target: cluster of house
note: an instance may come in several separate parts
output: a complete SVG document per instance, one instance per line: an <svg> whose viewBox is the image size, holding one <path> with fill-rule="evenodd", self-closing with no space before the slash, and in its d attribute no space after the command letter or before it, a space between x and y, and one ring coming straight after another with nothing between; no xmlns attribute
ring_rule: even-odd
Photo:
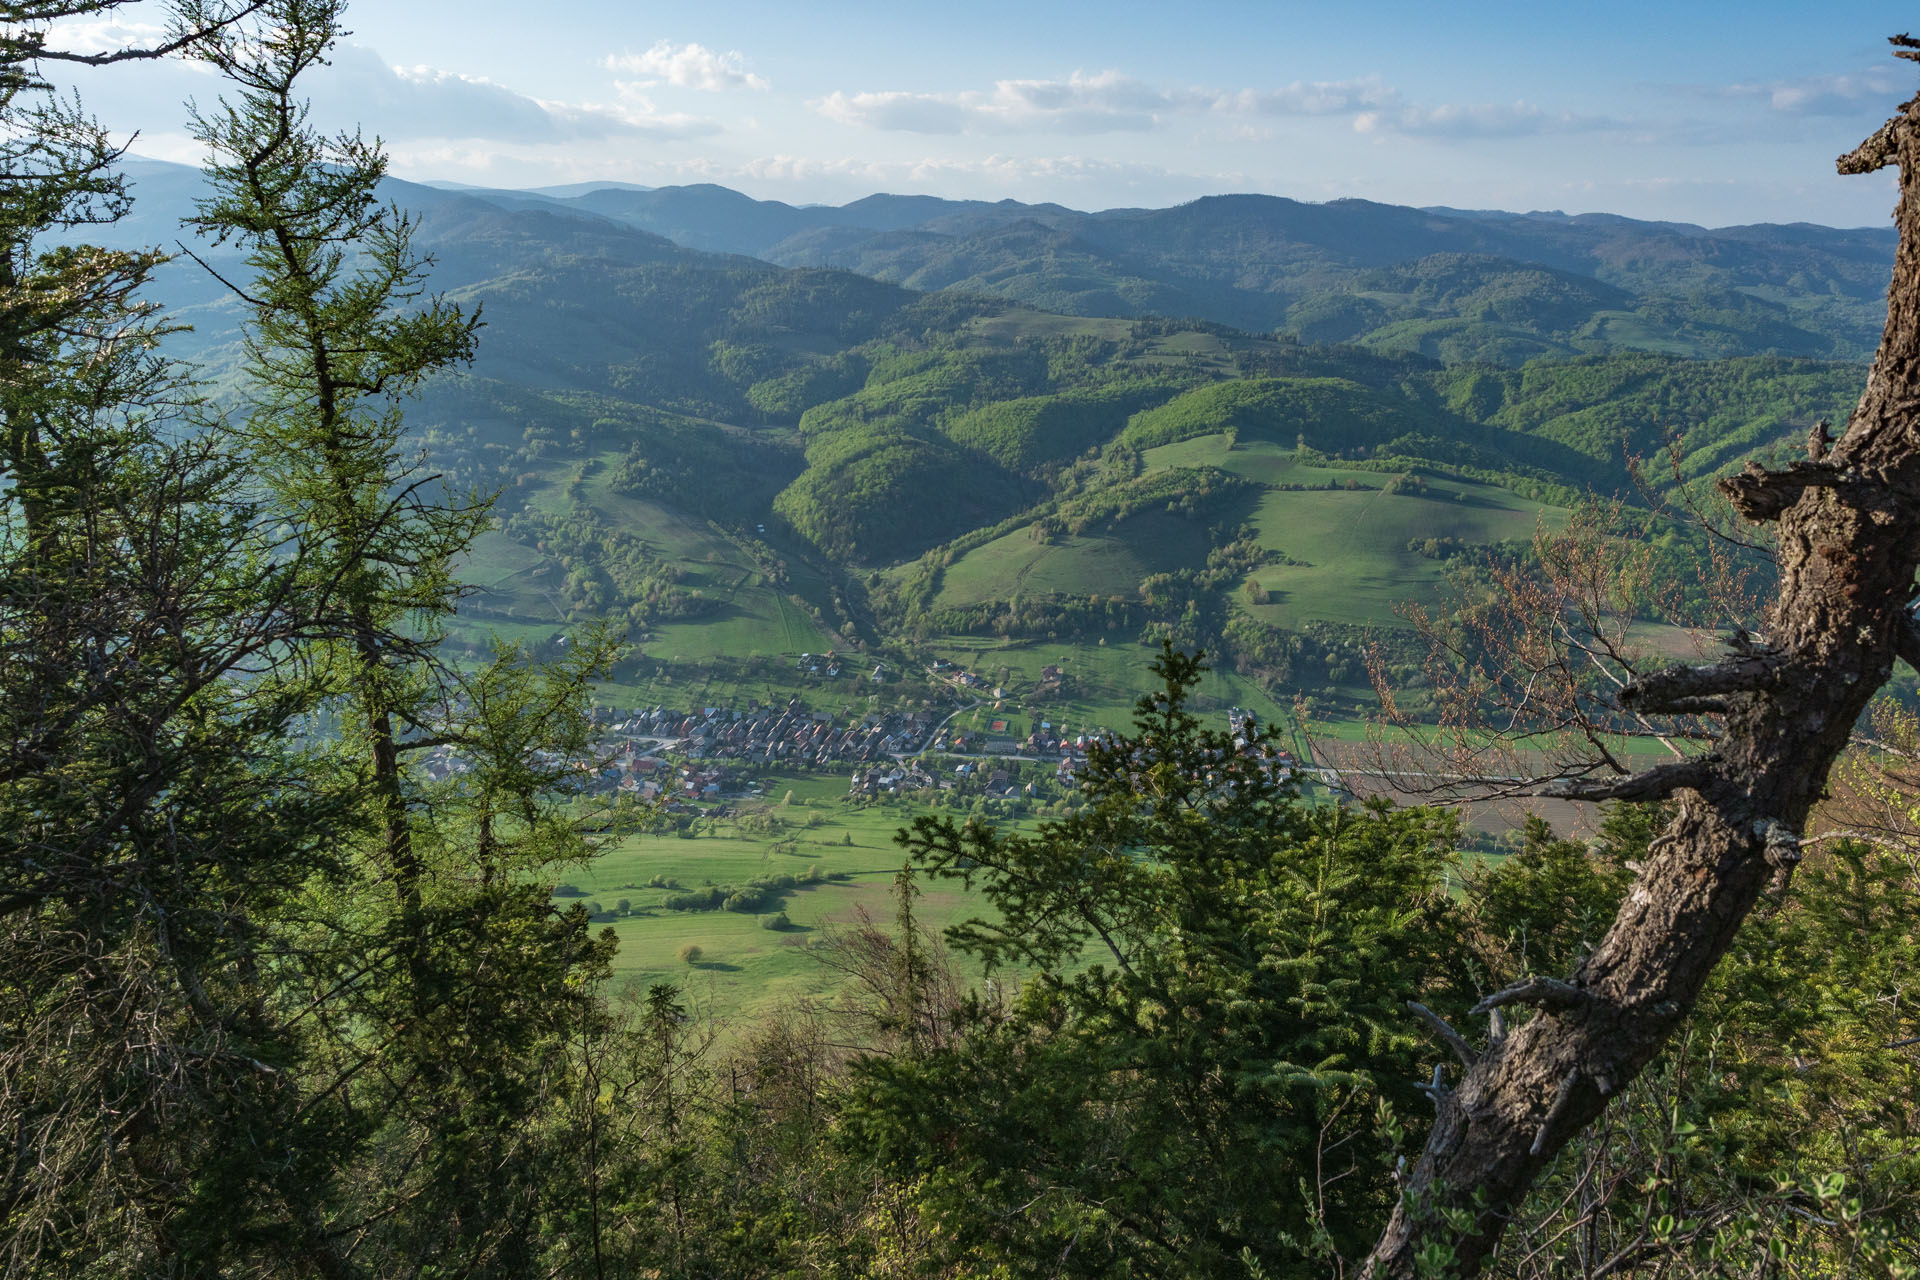
<svg viewBox="0 0 1920 1280"><path fill-rule="evenodd" d="M739 764L817 767L888 760L898 754L918 752L929 744L935 717L928 711L874 713L850 724L837 724L829 712L808 710L797 698L780 707L752 700L745 710L708 707L686 712L656 708L607 725L604 736L619 757L629 757L629 771L646 770L645 761L667 751L686 762L680 768L708 774L721 767L708 762L726 760Z"/></svg>
<svg viewBox="0 0 1920 1280"><path fill-rule="evenodd" d="M880 797L933 789L952 790L960 779L977 778L982 794L990 798L1013 797L1021 794L1032 795L1035 789L1031 782L1023 784L1007 769L990 762L963 761L952 769L953 777L941 777L927 770L919 760L853 770L848 793L850 797ZM1062 777L1071 780L1072 772L1070 767Z"/></svg>
<svg viewBox="0 0 1920 1280"><path fill-rule="evenodd" d="M929 667L930 672L938 679L950 684L957 688L974 691L997 700L1007 697L1007 691L1002 686L992 685L984 678L945 659L934 659Z"/></svg>
<svg viewBox="0 0 1920 1280"><path fill-rule="evenodd" d="M854 762L874 762L927 748L935 717L928 711L872 713L851 724L837 725L830 713L806 710L796 699L783 708L751 706L745 711L708 708L697 718L690 717L682 724L676 749L691 758L720 758L756 765L825 766Z"/></svg>
<svg viewBox="0 0 1920 1280"><path fill-rule="evenodd" d="M1233 706L1228 712L1229 730L1235 747L1242 756L1251 756L1263 762L1269 777L1276 782L1284 782L1293 776L1297 764L1292 754L1260 740L1262 730L1257 713Z"/></svg>
<svg viewBox="0 0 1920 1280"><path fill-rule="evenodd" d="M1056 779L1070 784L1101 733L1070 736L1044 720L1023 740L992 743L978 734L940 732L934 711L897 711L867 714L854 723L838 724L829 712L811 710L797 697L780 706L750 700L746 710L707 707L684 711L658 707L626 715L600 710L595 713L601 732L598 760L579 764L594 775L593 789L664 801L670 808L737 792L739 769L754 766L815 767L853 766L849 791L853 795L883 795L954 786L957 780L980 780L987 796L1014 795L1021 785L991 758L995 755L1054 761ZM467 772L470 766L449 747L433 748L424 764L429 778L442 779ZM951 777L935 776L917 756L930 751L988 757L958 762ZM1258 726L1253 714L1234 708L1228 721L1242 750L1255 740ZM1265 748L1261 752L1277 770L1291 770L1292 758Z"/></svg>
<svg viewBox="0 0 1920 1280"><path fill-rule="evenodd" d="M644 754L639 744L630 742L620 745L600 772L601 781L611 783L613 789L650 801L664 798L667 813L683 812L694 800L712 801L731 789L735 771L724 765L687 761L670 761L653 754Z"/></svg>
<svg viewBox="0 0 1920 1280"><path fill-rule="evenodd" d="M941 783L917 761L894 763L856 768L852 771L849 796L899 795L908 792L932 789Z"/></svg>
<svg viewBox="0 0 1920 1280"><path fill-rule="evenodd" d="M580 767L594 774L591 789L634 794L644 799L712 799L739 789L735 782L742 766L823 767L884 762L938 745L934 713L922 711L869 714L852 724L837 724L829 712L809 710L797 697L783 705L762 705L756 698L743 710L709 706L687 711L657 707L627 715L597 710L600 733L596 761L581 761ZM429 778L443 779L467 772L470 767L451 747L434 747L424 763Z"/></svg>
<svg viewBox="0 0 1920 1280"><path fill-rule="evenodd" d="M822 654L802 653L796 661L796 669L804 673L832 678L840 676L844 669L842 661L833 650ZM868 676L869 681L877 684L886 683L894 679L885 664L876 664Z"/></svg>

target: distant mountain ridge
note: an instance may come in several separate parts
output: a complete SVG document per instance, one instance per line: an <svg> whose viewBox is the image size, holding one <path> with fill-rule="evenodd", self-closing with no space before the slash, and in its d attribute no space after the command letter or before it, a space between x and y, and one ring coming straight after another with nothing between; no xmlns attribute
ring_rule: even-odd
<svg viewBox="0 0 1920 1280"><path fill-rule="evenodd" d="M1442 255L1467 255L1579 276L1627 293L1551 327L1493 319L1475 331L1477 319L1381 298L1383 323L1342 332L1339 339L1436 356L1513 363L1542 354L1589 354L1624 348L1713 356L1777 354L1863 359L1876 343L1895 238L1891 228L1836 229L1801 223L1709 228L1611 215L1423 209L1352 199L1316 204L1267 195L1215 195L1170 208L1081 212L1061 206L876 194L835 208L759 200L713 184L639 189L609 187L563 198L520 192L472 191L475 198L514 203L538 201L607 218L702 250L744 254L785 266L834 267L914 288L981 292L1072 315L1190 315L1257 331L1280 329L1302 333L1337 299L1368 295L1364 273ZM1407 321L1450 321L1435 330L1405 327Z"/></svg>
<svg viewBox="0 0 1920 1280"><path fill-rule="evenodd" d="M429 218L444 277L497 274L522 261L586 250L657 260L675 250L747 256L782 267L838 269L916 290L979 294L1065 315L1188 318L1441 360L1516 365L1539 356L1573 357L1631 349L1711 359L1763 354L1862 361L1877 342L1895 237L1891 228L1836 229L1801 223L1710 228L1600 214L1423 209L1352 199L1316 204L1267 195L1220 195L1165 209L1073 210L1060 205L877 194L839 206L794 206L710 184L649 188L618 184L525 191L424 185L394 180L386 185L392 199ZM199 184L196 171L144 160L132 166L145 201L118 236L143 243L169 243ZM177 302L211 301L215 292L202 279L185 281Z"/></svg>

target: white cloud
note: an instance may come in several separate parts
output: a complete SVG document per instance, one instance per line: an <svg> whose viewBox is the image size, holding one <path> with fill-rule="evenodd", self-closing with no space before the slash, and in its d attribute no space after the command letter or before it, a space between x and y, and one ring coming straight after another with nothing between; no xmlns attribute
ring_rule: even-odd
<svg viewBox="0 0 1920 1280"><path fill-rule="evenodd" d="M850 95L836 91L811 105L822 115L839 123L883 130L935 134L957 134L965 132L976 117L975 109L951 98L905 92L865 92Z"/></svg>
<svg viewBox="0 0 1920 1280"><path fill-rule="evenodd" d="M1374 77L1356 80L1312 82L1296 81L1282 88L1266 90L1245 89L1208 94L1203 91L1194 91L1193 97L1215 112L1236 115L1286 116L1323 116L1400 106L1401 95Z"/></svg>
<svg viewBox="0 0 1920 1280"><path fill-rule="evenodd" d="M1890 67L1875 67L1861 72L1737 84L1710 91L1715 96L1763 101L1772 110L1792 116L1833 116L1856 115L1869 105L1876 110L1889 105L1907 91L1903 70Z"/></svg>
<svg viewBox="0 0 1920 1280"><path fill-rule="evenodd" d="M1425 105L1412 102L1375 77L1338 81L1298 81L1277 88L1224 90L1198 87L1164 91L1110 69L1093 75L1076 72L1065 80L1000 80L992 90L940 94L897 91L848 93L839 90L811 104L816 111L835 122L872 129L930 134L1098 133L1155 130L1176 114L1204 114L1244 121L1266 118L1350 116L1353 128L1362 133L1461 138L1513 137L1552 132L1583 132L1624 127L1607 118L1548 111L1529 102ZM1268 132L1247 125L1238 131L1249 141L1268 141Z"/></svg>
<svg viewBox="0 0 1920 1280"><path fill-rule="evenodd" d="M626 53L605 57L601 62L606 69L645 77L644 86L664 82L673 86L715 92L737 88L765 90L771 87L765 79L747 70L744 57L739 51L715 52L695 42L676 46L664 39L640 54Z"/></svg>
<svg viewBox="0 0 1920 1280"><path fill-rule="evenodd" d="M1524 100L1508 104L1444 104L1433 106L1410 104L1358 113L1352 122L1355 131L1366 134L1395 134L1437 138L1509 138L1551 133L1576 133L1619 129L1626 126L1610 118L1550 112Z"/></svg>
<svg viewBox="0 0 1920 1280"><path fill-rule="evenodd" d="M1063 186L1119 188L1158 187L1173 183L1185 190L1205 190L1229 175L1198 176L1179 173L1155 164L1073 155L1035 156L998 153L978 158L938 156L882 161L863 158L829 159L789 155L763 156L728 165L698 159L676 162L676 169L711 180L810 185L825 180L856 181L869 189L926 188L977 194L983 186L998 191L1020 190L1037 183L1056 191Z"/></svg>
<svg viewBox="0 0 1920 1280"><path fill-rule="evenodd" d="M996 134L1034 132L1083 134L1145 131L1157 127L1163 115L1178 108L1175 99L1134 78L1110 70L1088 75L1077 71L1065 80L998 80L991 91L938 94L893 91L853 93L835 92L811 104L821 115L840 123L875 129L933 134Z"/></svg>
<svg viewBox="0 0 1920 1280"><path fill-rule="evenodd" d="M627 99L616 105L560 102L529 97L482 78L465 76L425 66L390 67L364 47L344 46L336 51L331 65L315 73L310 84L318 120L369 120L384 138L485 138L503 142L567 142L639 137L667 140L705 136L720 132L718 123L698 116L659 113L645 98Z"/></svg>

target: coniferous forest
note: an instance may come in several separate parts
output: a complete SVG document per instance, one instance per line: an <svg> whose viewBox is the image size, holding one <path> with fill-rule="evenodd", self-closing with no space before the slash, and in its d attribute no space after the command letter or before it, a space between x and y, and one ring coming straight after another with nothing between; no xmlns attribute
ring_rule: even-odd
<svg viewBox="0 0 1920 1280"><path fill-rule="evenodd" d="M61 47L54 23L111 13L124 0L25 0L5 6L0 52L0 1258L9 1277L238 1277L1888 1277L1920 1276L1920 843L1913 581L1920 550L1920 108L1910 104L1841 166L1901 169L1898 235L1740 230L1669 271L1671 243L1602 280L1581 226L1430 217L1399 258L1313 243L1290 201L1295 255L1257 279L1227 259L1232 200L1123 217L953 209L939 236L778 205L728 219L615 192L588 211L396 183L376 134L317 128L302 88L343 37L343 0L173 0L164 39L102 55ZM765 695L821 762L711 747L751 788L642 792L637 754L608 755L609 698L676 698L698 724L755 723L713 689ZM218 85L180 112L207 158L201 174L134 160L53 71L189 57ZM757 799L852 759L856 801L897 830L871 897L834 916L796 917L847 872L795 863L814 803ZM714 1013L725 957L681 945L675 972L633 963L635 929L733 916L802 947L813 994ZM753 877L583 889L610 850L706 843L722 825L777 837ZM1467 791L1583 804L1578 831L1537 805L1496 838L1451 803ZM1024 722L1020 668L964 685L940 653L1044 657ZM912 746L832 756L818 708ZM1354 237L1413 236L1392 206L1367 206ZM1226 717L1216 681L1272 710ZM1121 709L1070 746L1066 720ZM1138 675L1095 696L1095 662ZM698 244L654 234L691 216Z"/></svg>

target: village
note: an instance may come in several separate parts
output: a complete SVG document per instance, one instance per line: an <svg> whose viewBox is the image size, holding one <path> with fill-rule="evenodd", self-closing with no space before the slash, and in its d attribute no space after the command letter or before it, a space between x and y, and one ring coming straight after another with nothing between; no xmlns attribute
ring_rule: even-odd
<svg viewBox="0 0 1920 1280"><path fill-rule="evenodd" d="M769 770L829 771L851 766L848 796L873 798L955 787L959 782L992 798L1032 792L1031 782L1021 784L1006 767L1020 760L1052 762L1055 780L1070 786L1090 746L1105 730L1068 735L1045 720L1023 738L948 728L954 717L981 704L972 700L947 709L890 710L846 718L811 707L797 695L778 705L750 698L745 707L704 706L682 710L662 706L626 711L598 706L591 712L600 729L596 759L578 763L592 775L588 793L629 796L680 813L690 804L722 802L755 794L754 776ZM997 699L1007 696L1003 688L987 689L981 678L941 660L927 668L931 676L963 696L976 689ZM464 773L470 767L451 746L433 747L425 763L427 777L441 781ZM803 654L798 662L802 670L838 673L834 655ZM927 757L934 754L957 762L935 766ZM877 667L873 679L884 679L885 667Z"/></svg>
<svg viewBox="0 0 1920 1280"><path fill-rule="evenodd" d="M1036 782L1050 782L1054 791L1071 791L1092 747L1110 734L1104 727L1072 733L1048 720L1032 718L1033 729L1020 738L1005 733L1009 720L989 719L986 730L955 728L951 722L990 699L996 710L1009 692L950 662L936 659L925 668L934 685L949 688L960 701L950 707L868 712L857 717L812 708L798 694L779 704L750 698L745 707L650 708L626 710L597 705L591 713L600 730L595 757L575 763L588 775L587 794L628 797L658 806L668 815L686 814L754 796L767 773L848 771L847 799L858 803L922 792L957 791L990 799L1036 795ZM426 763L427 777L443 781L467 772L470 766L449 745L432 748ZM1254 715L1236 707L1228 713L1228 728L1242 748L1254 737ZM799 656L802 671L838 670L834 654ZM1289 770L1294 761L1283 753L1272 763ZM875 667L874 681L886 678L885 667ZM1042 681L1058 678L1050 667Z"/></svg>

